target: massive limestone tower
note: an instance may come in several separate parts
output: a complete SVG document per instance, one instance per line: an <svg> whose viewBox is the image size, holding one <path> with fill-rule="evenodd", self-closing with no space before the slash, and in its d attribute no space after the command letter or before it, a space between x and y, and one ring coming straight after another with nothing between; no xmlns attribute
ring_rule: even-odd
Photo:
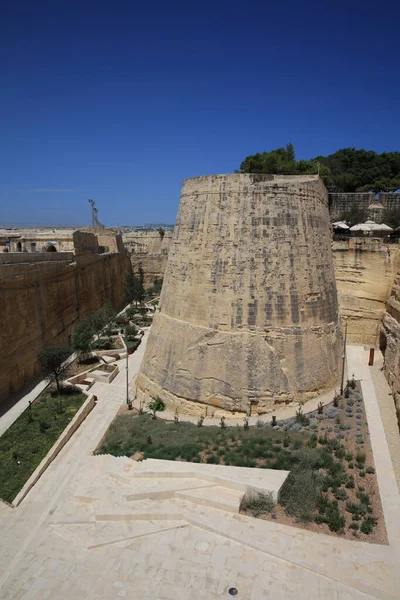
<svg viewBox="0 0 400 600"><path fill-rule="evenodd" d="M180 206L165 274L162 294L137 382L137 398L146 401L157 396L183 411L204 412L204 404L235 411L252 410L252 414L265 412L278 403L303 400L335 384L338 378L341 349L336 288L332 258L327 190L318 176L287 176L248 174L201 176L183 181Z"/></svg>

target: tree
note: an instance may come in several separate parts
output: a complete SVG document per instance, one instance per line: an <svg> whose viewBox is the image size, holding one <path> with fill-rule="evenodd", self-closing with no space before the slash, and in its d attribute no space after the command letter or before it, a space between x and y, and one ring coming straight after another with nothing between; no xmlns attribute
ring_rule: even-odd
<svg viewBox="0 0 400 600"><path fill-rule="evenodd" d="M395 229L400 226L400 208L398 209L389 209L384 211L382 217L382 222L388 225L394 229Z"/></svg>
<svg viewBox="0 0 400 600"><path fill-rule="evenodd" d="M93 338L94 332L92 323L90 319L86 319L77 323L74 328L72 334L72 339L71 341L73 350L78 354L80 362L84 360L91 351L91 346Z"/></svg>
<svg viewBox="0 0 400 600"><path fill-rule="evenodd" d="M344 221L352 226L360 223L364 223L368 218L368 211L365 209L353 203L350 208L342 212L339 218L340 221Z"/></svg>
<svg viewBox="0 0 400 600"><path fill-rule="evenodd" d="M158 230L159 236L160 234L161 241L162 241L165 235L165 231L164 227L160 226Z"/></svg>
<svg viewBox="0 0 400 600"><path fill-rule="evenodd" d="M60 382L67 377L71 367L71 364L65 364L65 362L71 354L71 348L67 346L63 346L51 346L40 351L38 355L38 359L44 378L50 383L56 383L58 397L61 393L60 386Z"/></svg>
<svg viewBox="0 0 400 600"><path fill-rule="evenodd" d="M137 305L138 303L142 304L145 298L144 279L144 272L142 267L140 264L139 268L139 272L138 276L136 276L133 269L131 269L127 272L126 279L125 291L126 295L126 299L129 303L133 302Z"/></svg>
<svg viewBox="0 0 400 600"><path fill-rule="evenodd" d="M157 397L152 399L152 401L148 403L147 407L153 414L153 419L156 419L156 413L165 411L166 407L165 404L162 399L157 396Z"/></svg>
<svg viewBox="0 0 400 600"><path fill-rule="evenodd" d="M126 338L130 340L134 338L137 335L138 331L137 327L134 325L128 325L125 329L125 334Z"/></svg>
<svg viewBox="0 0 400 600"><path fill-rule="evenodd" d="M348 148L341 149L333 154L326 156L321 155L309 160L301 160L296 162L293 144L289 144L284 148L280 148L268 152L258 153L246 157L240 166L240 172L250 173L293 174L309 174L318 172L318 162L320 176L329 190L339 192L373 192L394 191L400 188L400 152L378 153L362 149Z"/></svg>
<svg viewBox="0 0 400 600"><path fill-rule="evenodd" d="M139 279L138 288L138 301L141 305L143 303L145 298L144 277L144 273L141 263L139 266L139 276L138 281Z"/></svg>
<svg viewBox="0 0 400 600"><path fill-rule="evenodd" d="M92 314L89 320L93 330L97 335L98 339L102 329L104 328L106 324L105 315L103 308L99 309L99 310Z"/></svg>
<svg viewBox="0 0 400 600"><path fill-rule="evenodd" d="M133 269L129 269L126 275L125 291L126 301L130 303L134 301L137 305L137 299L138 281L134 274Z"/></svg>
<svg viewBox="0 0 400 600"><path fill-rule="evenodd" d="M111 334L112 321L113 322L117 314L117 312L111 305L109 301L107 301L104 305L102 309L104 318L105 325L107 326L107 335Z"/></svg>

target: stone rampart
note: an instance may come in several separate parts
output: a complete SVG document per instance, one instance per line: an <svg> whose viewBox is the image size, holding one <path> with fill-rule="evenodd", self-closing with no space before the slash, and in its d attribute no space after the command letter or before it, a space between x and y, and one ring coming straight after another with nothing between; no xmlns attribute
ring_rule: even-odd
<svg viewBox="0 0 400 600"><path fill-rule="evenodd" d="M172 231L165 231L164 235L160 235L159 231L154 230L148 231L136 231L127 233L123 235L123 242L131 261L132 266L136 272L141 263L144 272L145 280L145 287L154 283L155 279L163 279L168 257L168 253L171 245L172 235Z"/></svg>
<svg viewBox="0 0 400 600"><path fill-rule="evenodd" d="M393 284L392 292L387 302L386 309L383 315L382 323L380 333L380 347L384 355L384 371L389 384L392 389L399 425L400 428L400 268Z"/></svg>
<svg viewBox="0 0 400 600"><path fill-rule="evenodd" d="M400 248L394 245L383 244L378 240L351 239L341 242L333 242L333 251L336 283L338 292L339 310L343 323L346 318L348 325L348 339L350 343L360 343L374 347L378 344L380 323L384 312L386 302L389 297L397 270L400 265Z"/></svg>
<svg viewBox="0 0 400 600"><path fill-rule="evenodd" d="M102 255L92 254L82 263L61 263L43 262L31 264L5 265L0 267L0 313L2 317L2 325L0 329L0 403L40 374L37 358L38 353L44 346L68 343L73 326L79 319L90 314L99 308L108 300L116 308L121 308L124 303L124 289L126 273L129 263L126 257L120 254L112 254Z"/></svg>
<svg viewBox="0 0 400 600"><path fill-rule="evenodd" d="M339 375L340 331L331 246L327 191L318 176L293 177L234 174L202 177L187 180L183 183L180 207L168 258L159 310L156 314L137 384L138 396L146 400L157 395L171 404L194 411L205 404L236 411L266 412L277 403L305 399L335 384Z"/></svg>

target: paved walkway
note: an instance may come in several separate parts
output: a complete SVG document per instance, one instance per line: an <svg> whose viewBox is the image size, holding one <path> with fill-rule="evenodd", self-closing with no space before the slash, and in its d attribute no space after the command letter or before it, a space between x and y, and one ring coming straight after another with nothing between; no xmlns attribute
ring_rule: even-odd
<svg viewBox="0 0 400 600"><path fill-rule="evenodd" d="M389 546L381 546L318 534L273 522L257 520L237 514L237 496L220 489L220 483L211 482L214 492L211 496L204 480L200 491L194 481L188 482L186 474L180 474L181 483L172 482L177 467L157 461L149 474L147 467L124 458L91 455L125 397L125 373L121 372L111 385L96 383L93 389L99 400L95 408L18 508L12 509L0 504L0 596L2 600L104 600L114 598L164 598L189 600L229 598L228 589L236 586L239 599L340 600L375 598L396 600L399 596L400 553L398 515L400 511L400 501L370 370L366 365L367 355L363 348L351 346L348 353L349 369L361 382L389 539ZM131 383L138 370L148 336L148 332L136 353L129 358Z"/></svg>

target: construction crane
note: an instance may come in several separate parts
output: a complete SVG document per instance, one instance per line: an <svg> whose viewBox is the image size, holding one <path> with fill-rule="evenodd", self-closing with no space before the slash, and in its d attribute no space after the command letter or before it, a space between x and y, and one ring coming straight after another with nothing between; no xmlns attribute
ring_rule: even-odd
<svg viewBox="0 0 400 600"><path fill-rule="evenodd" d="M91 204L92 210L92 228L95 229L104 229L104 225L99 221L97 216L98 214L98 210L95 205L95 201L93 199L89 199L89 203Z"/></svg>

